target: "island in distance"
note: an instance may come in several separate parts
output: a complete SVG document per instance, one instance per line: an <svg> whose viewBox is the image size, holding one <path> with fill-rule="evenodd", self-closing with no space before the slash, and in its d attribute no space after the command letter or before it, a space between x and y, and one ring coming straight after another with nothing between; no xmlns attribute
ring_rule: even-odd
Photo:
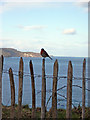
<svg viewBox="0 0 90 120"><path fill-rule="evenodd" d="M12 48L0 48L0 57L2 55L6 57L41 57L40 53L30 52L22 52Z"/></svg>

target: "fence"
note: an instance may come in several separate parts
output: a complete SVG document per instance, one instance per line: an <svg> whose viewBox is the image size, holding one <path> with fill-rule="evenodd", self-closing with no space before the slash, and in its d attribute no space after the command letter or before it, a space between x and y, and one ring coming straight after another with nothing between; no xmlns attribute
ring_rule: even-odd
<svg viewBox="0 0 90 120"><path fill-rule="evenodd" d="M82 87L78 85L72 85L72 79L78 79L74 77L73 76L73 68L72 63L73 62L69 61L68 66L68 72L67 76L58 76L58 61L56 60L54 64L53 71L53 76L51 76L45 75L45 59L43 59L42 64L42 76L34 74L33 65L31 59L30 62L29 66L30 68L30 74L29 76L31 77L32 93L32 118L35 118L36 116L36 104L35 87L35 76L42 77L42 82L41 99L41 118L46 118L46 109L47 105L52 97L52 109L51 107L52 118L57 118L57 95L61 95L60 94L56 92L66 87L67 87L67 99L65 96L61 96L64 97L67 101L66 114L66 118L71 118L72 116L71 112L72 106L72 86L82 88L82 118L85 118L85 90L86 90L90 91L90 90L86 89L85 84L86 79L90 80L89 79L85 77L86 69L86 61L84 58L83 65L83 69L82 78L79 79L82 79ZM8 70L10 71L5 73L9 73L10 82L11 90L11 111L10 118L14 118L15 116L15 88L14 79L13 75L16 75L19 77L19 82L18 99L18 118L21 118L22 104L22 100L23 84L23 74L24 76L23 69L23 59L21 56L19 65L19 69L18 76L17 74L13 74L12 68L11 68ZM53 79L53 83L52 94L49 98L46 104L46 78L48 77L52 77ZM3 62L3 56L1 56L0 63L1 67L0 65L0 120L2 117L2 86L2 78ZM58 89L57 88L57 81L62 78L67 78L67 86L64 86Z"/></svg>
<svg viewBox="0 0 90 120"><path fill-rule="evenodd" d="M0 59L0 120L2 119L2 77L3 65L3 56L1 56Z"/></svg>

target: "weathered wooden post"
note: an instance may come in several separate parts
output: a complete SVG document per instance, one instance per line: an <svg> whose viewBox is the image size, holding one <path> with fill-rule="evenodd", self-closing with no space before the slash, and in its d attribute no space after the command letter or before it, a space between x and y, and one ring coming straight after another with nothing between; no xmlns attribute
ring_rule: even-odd
<svg viewBox="0 0 90 120"><path fill-rule="evenodd" d="M82 78L83 76L82 85L82 119L86 118L85 117L85 87L86 89L85 84L85 79L86 67L86 59L84 59L83 64L83 73Z"/></svg>
<svg viewBox="0 0 90 120"><path fill-rule="evenodd" d="M35 118L36 114L36 108L35 95L35 85L34 78L33 65L31 59L30 62L30 67L31 77L32 89L32 118Z"/></svg>
<svg viewBox="0 0 90 120"><path fill-rule="evenodd" d="M53 84L52 97L52 118L57 118L57 84L58 70L58 61L56 60L54 64L53 75Z"/></svg>
<svg viewBox="0 0 90 120"><path fill-rule="evenodd" d="M2 119L2 61L0 56L0 120Z"/></svg>
<svg viewBox="0 0 90 120"><path fill-rule="evenodd" d="M3 65L3 55L1 55L0 60L0 120L2 119L2 77Z"/></svg>
<svg viewBox="0 0 90 120"><path fill-rule="evenodd" d="M18 118L21 118L21 114L22 106L22 98L23 84L23 60L21 56L19 66L19 85L18 98Z"/></svg>
<svg viewBox="0 0 90 120"><path fill-rule="evenodd" d="M41 103L41 118L45 118L46 114L45 106L46 102L46 84L45 71L45 59L43 59L42 66L42 90Z"/></svg>
<svg viewBox="0 0 90 120"><path fill-rule="evenodd" d="M11 89L11 105L10 118L14 118L15 116L15 88L13 74L11 67L9 70L10 83Z"/></svg>
<svg viewBox="0 0 90 120"><path fill-rule="evenodd" d="M67 83L67 103L66 114L66 118L69 119L71 118L71 114L72 104L72 79L73 73L73 69L71 61L70 60L68 66L68 70Z"/></svg>
<svg viewBox="0 0 90 120"><path fill-rule="evenodd" d="M1 55L2 67L2 72L3 70L3 65L4 59L3 55Z"/></svg>

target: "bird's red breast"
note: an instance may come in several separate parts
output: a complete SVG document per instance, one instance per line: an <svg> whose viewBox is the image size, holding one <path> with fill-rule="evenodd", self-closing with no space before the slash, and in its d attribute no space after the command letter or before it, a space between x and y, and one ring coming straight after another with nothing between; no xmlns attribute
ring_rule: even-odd
<svg viewBox="0 0 90 120"><path fill-rule="evenodd" d="M42 49L40 54L42 55L43 51Z"/></svg>

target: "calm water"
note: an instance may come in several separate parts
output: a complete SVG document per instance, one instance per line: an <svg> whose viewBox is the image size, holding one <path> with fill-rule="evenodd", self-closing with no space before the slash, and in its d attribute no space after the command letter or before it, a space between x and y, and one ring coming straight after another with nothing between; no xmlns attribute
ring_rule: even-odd
<svg viewBox="0 0 90 120"><path fill-rule="evenodd" d="M56 59L58 59L59 67L59 71L58 76L67 76L68 63L70 59L72 61L73 69L73 76L79 78L77 77L82 77L82 73L83 59L85 58L73 57L54 57L53 60L51 60L47 58L46 61L45 67L46 69L46 75L53 75L53 65ZM34 69L34 73L40 75L42 75L42 58L23 58L24 62L24 71L23 88L23 105L28 104L30 108L32 105L32 97L31 92L32 94L31 83L30 72L29 65L29 61L32 60ZM3 73L2 82L2 90L3 88L2 95L2 101L4 105L10 105L11 101L10 100L11 95L10 92L10 85L9 74ZM10 66L11 67L13 71L13 73L18 74L19 66L19 62L20 58L18 57L5 57L4 60L4 72L8 70L9 70ZM35 81L36 95L36 106L39 107L41 106L41 83L41 77L35 77ZM74 87L73 86L73 91L72 96L73 100L73 104L76 106L80 104L82 104L82 90L80 88ZM47 101L52 93L49 91L53 89L52 88L53 78L47 78L46 81L46 87L47 91L46 96L46 101ZM15 97L16 105L18 102L18 76L14 75L15 89ZM66 99L65 101L64 97L58 96L58 108L66 108ZM60 88L67 84L67 79L65 78L58 80L58 88ZM73 85L78 85L82 86L82 80L79 79L75 80L77 79L73 80ZM66 97L66 88L63 89L57 92ZM48 111L51 107L51 99L47 107ZM87 67L86 68L86 78L88 74L88 72ZM86 106L87 104L87 93L86 95ZM86 80L86 88L88 83ZM86 64L86 66L87 66L87 62ZM87 61L87 57L86 60Z"/></svg>

